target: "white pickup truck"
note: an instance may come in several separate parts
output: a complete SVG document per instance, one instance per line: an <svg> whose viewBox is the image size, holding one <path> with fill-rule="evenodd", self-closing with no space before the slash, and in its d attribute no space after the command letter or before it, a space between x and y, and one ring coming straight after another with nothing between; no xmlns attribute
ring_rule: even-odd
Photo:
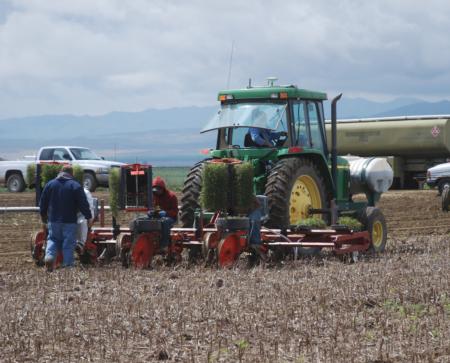
<svg viewBox="0 0 450 363"><path fill-rule="evenodd" d="M111 167L119 167L124 164L119 162L103 160L88 148L73 146L47 146L40 149L35 160L31 162L27 160L19 161L0 161L0 185L5 185L10 192L21 192L25 190L26 186L26 178L27 168L30 163L37 163L41 161L52 161L67 162L79 165L84 169L84 176L83 181L84 187L94 192L97 186L108 186L109 172Z"/></svg>
<svg viewBox="0 0 450 363"><path fill-rule="evenodd" d="M441 195L444 188L450 187L450 161L445 163L439 164L432 167L427 170L427 177L426 181L429 187L433 188L437 186L439 195Z"/></svg>

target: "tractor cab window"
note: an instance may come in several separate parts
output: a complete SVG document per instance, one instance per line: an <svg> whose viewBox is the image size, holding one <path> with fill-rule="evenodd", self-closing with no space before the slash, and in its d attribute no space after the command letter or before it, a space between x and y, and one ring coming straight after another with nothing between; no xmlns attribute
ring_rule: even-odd
<svg viewBox="0 0 450 363"><path fill-rule="evenodd" d="M273 139L274 146L281 146L286 140L287 127L286 104L264 103L258 103L240 103L223 105L216 115L212 118L201 132L207 132L215 129L219 129L224 137L225 145L238 148L261 146L252 142L251 137L251 132L254 135L258 133L264 134L269 134Z"/></svg>
<svg viewBox="0 0 450 363"><path fill-rule="evenodd" d="M293 140L295 145L306 147L311 147L310 142L308 126L306 122L305 109L305 102L294 103L293 108L294 132Z"/></svg>
<svg viewBox="0 0 450 363"><path fill-rule="evenodd" d="M313 102L307 102L307 112L309 121L309 125L311 138L311 144L312 148L317 149L324 150L323 134L322 132L323 128L321 114L318 107L317 108L317 103Z"/></svg>

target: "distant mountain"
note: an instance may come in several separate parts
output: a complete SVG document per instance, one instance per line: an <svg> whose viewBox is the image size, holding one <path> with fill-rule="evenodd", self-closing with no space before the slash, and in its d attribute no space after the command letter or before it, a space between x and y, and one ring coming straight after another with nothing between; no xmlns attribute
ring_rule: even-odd
<svg viewBox="0 0 450 363"><path fill-rule="evenodd" d="M205 123L214 114L218 107L187 107L183 108L174 108L161 110L151 109L140 112L114 112L99 116L49 115L32 117L16 118L0 120L0 130L1 138L28 138L46 140L55 138L55 132L64 139L87 136L119 135L124 132L146 132L151 130L174 129L200 129Z"/></svg>
<svg viewBox="0 0 450 363"><path fill-rule="evenodd" d="M13 159L35 154L38 148L45 145L75 145L89 147L105 158L128 162L146 162L156 165L190 165L204 157L200 150L215 147L216 137L214 132L199 134L201 129L217 110L218 106L209 107L196 107L174 108L161 110L151 109L140 112L115 112L99 116L51 115L0 120L0 153L3 158ZM388 102L376 102L358 98L343 98L338 104L338 119L429 114L450 114L450 100L432 103L414 99L399 99ZM324 107L327 118L329 118L329 101Z"/></svg>
<svg viewBox="0 0 450 363"><path fill-rule="evenodd" d="M338 103L337 108L337 114L338 118L360 118L371 117L374 115L386 112L388 113L392 110L416 103L423 102L422 100L411 98L401 98L386 102L379 102L371 101L361 98L346 98L344 95ZM331 108L330 103L328 100L324 105L325 115L327 119L331 119Z"/></svg>
<svg viewBox="0 0 450 363"><path fill-rule="evenodd" d="M394 109L388 111L375 114L373 117L405 116L426 115L450 115L450 101L444 100L437 102L421 102L408 105Z"/></svg>

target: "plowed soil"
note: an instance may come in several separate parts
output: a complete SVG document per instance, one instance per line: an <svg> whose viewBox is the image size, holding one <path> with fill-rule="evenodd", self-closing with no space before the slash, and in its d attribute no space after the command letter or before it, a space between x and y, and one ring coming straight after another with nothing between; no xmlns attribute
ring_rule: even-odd
<svg viewBox="0 0 450 363"><path fill-rule="evenodd" d="M380 203L388 225L388 240L386 253L376 256L366 256L354 264L345 263L326 253L316 258L291 262L276 267L238 268L228 271L182 265L172 267L155 266L153 270L139 271L123 269L115 264L99 267L58 270L50 274L34 266L29 253L30 234L41 226L37 213L0 214L0 361L91 361L100 362L119 361L226 362L450 362L450 215L440 211L440 200L434 191L393 191L384 194ZM0 192L0 206L33 206L34 193L10 194ZM107 200L107 195L103 193L96 196Z"/></svg>

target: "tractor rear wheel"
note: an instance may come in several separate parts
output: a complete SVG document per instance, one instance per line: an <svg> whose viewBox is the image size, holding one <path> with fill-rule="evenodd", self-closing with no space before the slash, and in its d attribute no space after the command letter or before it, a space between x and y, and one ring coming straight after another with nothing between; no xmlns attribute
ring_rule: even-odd
<svg viewBox="0 0 450 363"><path fill-rule="evenodd" d="M310 209L320 209L328 207L328 195L324 178L311 159L304 158L287 158L278 162L272 170L270 174L266 185L265 194L268 198L269 210L269 219L266 225L270 228L279 228L283 229L287 228L291 225L299 224L303 220L310 217L327 218L320 214L314 215L310 213ZM300 248L299 251L301 255L310 255L317 254L321 248Z"/></svg>
<svg viewBox="0 0 450 363"><path fill-rule="evenodd" d="M200 208L200 202L199 204L200 195L202 184L202 173L205 161L210 159L206 159L199 162L192 167L187 176L183 187L181 200L180 215L180 219L182 223L183 227L192 227L194 223L194 214L196 209Z"/></svg>
<svg viewBox="0 0 450 363"><path fill-rule="evenodd" d="M379 208L375 207L367 207L363 213L360 219L361 222L369 233L371 239L371 243L368 251L377 253L384 252L387 240L387 228L385 218L383 214Z"/></svg>

